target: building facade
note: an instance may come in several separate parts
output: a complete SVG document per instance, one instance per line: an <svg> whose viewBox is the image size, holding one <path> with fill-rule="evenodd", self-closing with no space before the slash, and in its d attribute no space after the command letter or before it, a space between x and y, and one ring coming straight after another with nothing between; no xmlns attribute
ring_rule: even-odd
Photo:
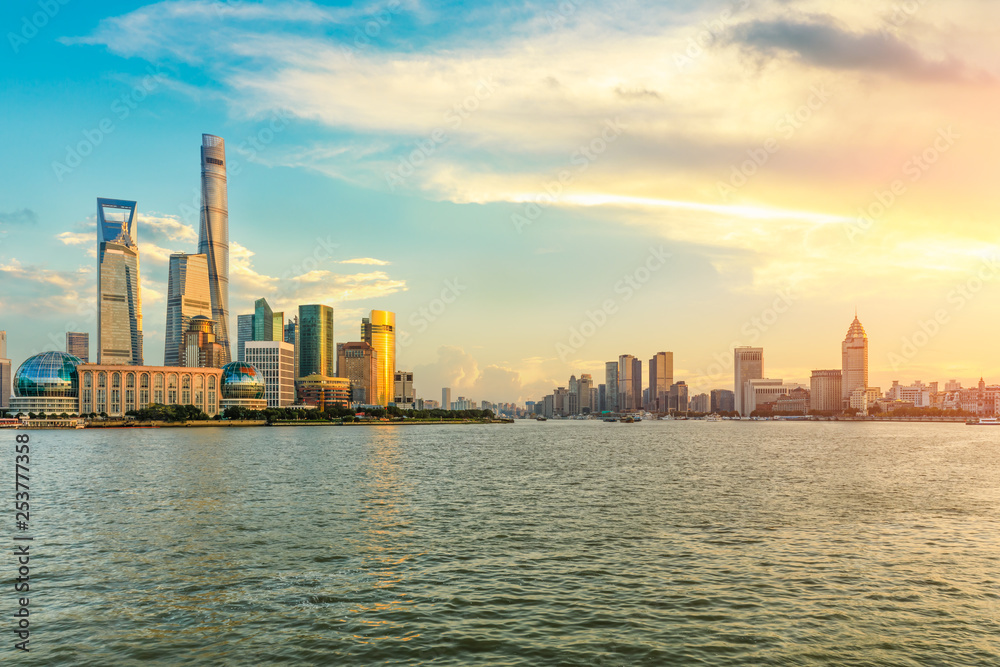
<svg viewBox="0 0 1000 667"><path fill-rule="evenodd" d="M843 409L842 370L814 370L811 375L810 382L810 410L814 412L829 413L840 413Z"/></svg>
<svg viewBox="0 0 1000 667"><path fill-rule="evenodd" d="M208 261L207 255L176 253L169 256L164 359L164 366L185 366L185 338L192 318L200 316L215 324L212 320L212 310L209 286Z"/></svg>
<svg viewBox="0 0 1000 667"><path fill-rule="evenodd" d="M229 239L227 181L225 146L223 138L203 133L201 149L201 181L202 195L198 252L207 256L210 294L210 300L212 308L211 319L215 321L217 341L223 348L223 356L227 363L231 360L231 346L229 330Z"/></svg>
<svg viewBox="0 0 1000 667"><path fill-rule="evenodd" d="M865 390L868 386L868 338L862 325L856 315L849 328L847 335L842 344L842 399L845 405L850 402L853 392L858 389Z"/></svg>
<svg viewBox="0 0 1000 667"><path fill-rule="evenodd" d="M328 377L317 375L312 375L304 377L300 377L296 383L299 404L314 406L321 410L331 407L349 407L351 403L351 387L350 380L346 378Z"/></svg>
<svg viewBox="0 0 1000 667"><path fill-rule="evenodd" d="M689 389L685 381L678 381L670 386L668 397L668 410L671 412L687 412L689 409Z"/></svg>
<svg viewBox="0 0 1000 667"><path fill-rule="evenodd" d="M98 265L97 270L98 345L97 350L97 363L135 365L143 365L143 337L139 257L136 235L136 202L132 201L97 198Z"/></svg>
<svg viewBox="0 0 1000 667"><path fill-rule="evenodd" d="M256 368L263 378L265 385L265 397L268 407L287 407L295 404L296 398L294 367L294 346L281 341L251 341L246 344L245 351L246 362Z"/></svg>
<svg viewBox="0 0 1000 667"><path fill-rule="evenodd" d="M642 362L631 355L620 355L618 369L618 411L635 410L642 409Z"/></svg>
<svg viewBox="0 0 1000 667"><path fill-rule="evenodd" d="M274 314L266 299L262 298L255 301L255 309L253 321L253 341L270 341L274 340Z"/></svg>
<svg viewBox="0 0 1000 667"><path fill-rule="evenodd" d="M334 343L334 310L329 306L317 304L299 306L296 350L297 352L299 377L318 375L324 377L334 377L336 361Z"/></svg>
<svg viewBox="0 0 1000 667"><path fill-rule="evenodd" d="M222 370L218 368L136 367L99 364L80 364L76 369L79 380L79 414L105 413L113 417L120 417L133 410L143 409L154 403L164 405L193 405L212 417L220 413L220 387Z"/></svg>
<svg viewBox="0 0 1000 667"><path fill-rule="evenodd" d="M377 353L378 375L377 399L374 404L386 406L390 402L394 379L396 356L395 312L372 310L369 317L363 319L361 328L362 340L372 346Z"/></svg>
<svg viewBox="0 0 1000 667"><path fill-rule="evenodd" d="M0 331L0 410L10 409L10 402L12 391L12 370L11 361L7 356L7 340L5 331Z"/></svg>
<svg viewBox="0 0 1000 667"><path fill-rule="evenodd" d="M415 396L413 386L413 373L410 371L396 371L394 374L394 394L393 401L396 405L401 407L414 404L415 400Z"/></svg>
<svg viewBox="0 0 1000 667"><path fill-rule="evenodd" d="M451 388L442 388L442 395L441 408L444 410L451 410L451 403L452 405L451 396Z"/></svg>
<svg viewBox="0 0 1000 667"><path fill-rule="evenodd" d="M89 334L84 332L66 332L66 351L67 353L80 359L85 363L89 363ZM0 357L5 357L4 353L0 351Z"/></svg>
<svg viewBox="0 0 1000 667"><path fill-rule="evenodd" d="M763 379L763 348L755 347L736 347L734 351L734 410L743 416L747 416L754 410L747 394L747 384L750 380Z"/></svg>
<svg viewBox="0 0 1000 667"><path fill-rule="evenodd" d="M351 381L351 402L367 405L375 404L375 399L378 395L378 372L377 353L372 346L364 342L350 342L337 345L338 354L337 365L337 376Z"/></svg>

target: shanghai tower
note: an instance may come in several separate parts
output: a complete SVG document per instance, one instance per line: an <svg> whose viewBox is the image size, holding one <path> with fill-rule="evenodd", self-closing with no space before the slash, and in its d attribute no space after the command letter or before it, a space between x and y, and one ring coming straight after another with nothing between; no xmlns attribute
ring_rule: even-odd
<svg viewBox="0 0 1000 667"><path fill-rule="evenodd" d="M207 255L212 318L216 323L216 339L223 349L223 363L229 363L232 359L229 332L229 252L227 183L224 139L204 133L201 149L201 174L202 196L198 253Z"/></svg>

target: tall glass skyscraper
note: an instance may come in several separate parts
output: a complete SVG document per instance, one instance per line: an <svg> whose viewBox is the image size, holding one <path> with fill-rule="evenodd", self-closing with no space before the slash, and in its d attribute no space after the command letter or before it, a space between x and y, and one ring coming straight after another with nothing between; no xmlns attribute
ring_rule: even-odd
<svg viewBox="0 0 1000 667"><path fill-rule="evenodd" d="M200 316L212 319L212 311L209 285L208 258L203 254L192 254L174 253L169 259L164 362L164 366L185 366L184 341L192 318Z"/></svg>
<svg viewBox="0 0 1000 667"><path fill-rule="evenodd" d="M239 315L237 319L237 351L238 353L237 360L245 363L245 343L254 341L254 332L255 314L246 314L244 315Z"/></svg>
<svg viewBox="0 0 1000 667"><path fill-rule="evenodd" d="M298 359L298 369L299 377L306 377L312 375L320 375L326 377L335 377L334 318L333 308L325 305L299 305L299 310L297 334L298 342L296 351Z"/></svg>
<svg viewBox="0 0 1000 667"><path fill-rule="evenodd" d="M618 374L619 364L615 361L610 362L606 362L605 389L606 393L605 400L605 409L610 412L617 412L619 408L618 383Z"/></svg>
<svg viewBox="0 0 1000 667"><path fill-rule="evenodd" d="M223 346L223 357L227 364L231 359L231 349L229 331L229 248L227 183L224 139L204 133L201 149L202 197L198 253L207 255L212 318L216 322L218 343Z"/></svg>
<svg viewBox="0 0 1000 667"><path fill-rule="evenodd" d="M363 340L374 348L377 354L378 376L377 397L373 404L387 406L393 398L396 348L395 313L387 311L371 310L369 318L363 318L361 331Z"/></svg>
<svg viewBox="0 0 1000 667"><path fill-rule="evenodd" d="M143 341L139 265L139 254L136 236L136 202L131 201L97 198L98 265L97 270L98 327L97 364L143 365L142 345Z"/></svg>
<svg viewBox="0 0 1000 667"><path fill-rule="evenodd" d="M274 340L273 329L273 325L274 321L273 312L266 300L262 298L255 301L254 325L253 340L258 342Z"/></svg>

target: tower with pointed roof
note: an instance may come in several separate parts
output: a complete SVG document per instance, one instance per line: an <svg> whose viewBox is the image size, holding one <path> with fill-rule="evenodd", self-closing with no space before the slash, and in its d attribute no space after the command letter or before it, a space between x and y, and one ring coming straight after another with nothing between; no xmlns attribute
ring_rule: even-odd
<svg viewBox="0 0 1000 667"><path fill-rule="evenodd" d="M851 393L858 388L864 389L868 388L868 337L856 314L854 319L842 344L842 395L845 405L849 404Z"/></svg>

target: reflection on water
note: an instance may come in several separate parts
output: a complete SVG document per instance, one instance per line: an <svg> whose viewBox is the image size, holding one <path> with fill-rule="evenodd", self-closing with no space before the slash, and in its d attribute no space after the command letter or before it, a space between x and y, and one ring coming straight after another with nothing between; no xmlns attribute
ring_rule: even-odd
<svg viewBox="0 0 1000 667"><path fill-rule="evenodd" d="M39 432L33 467L33 517L37 532L37 632L28 664L291 664L720 665L890 665L999 664L1000 549L1000 433L951 425L654 423L534 423L505 426L443 426Z"/></svg>

